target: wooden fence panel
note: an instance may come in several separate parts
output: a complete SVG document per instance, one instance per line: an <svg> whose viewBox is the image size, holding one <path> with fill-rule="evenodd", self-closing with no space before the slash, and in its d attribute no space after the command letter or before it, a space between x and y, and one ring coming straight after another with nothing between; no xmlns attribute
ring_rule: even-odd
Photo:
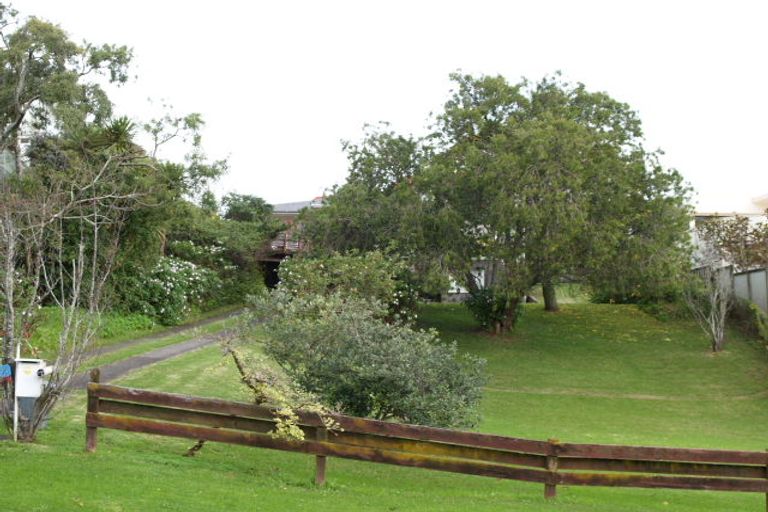
<svg viewBox="0 0 768 512"><path fill-rule="evenodd" d="M275 426L275 411L271 408L244 403L98 384L98 371L94 371L88 389L87 435L86 446L89 452L96 449L98 427L304 453L316 456L316 483L321 486L325 482L327 457L333 457L524 481L544 484L546 497L555 498L557 485L580 485L732 491L768 493L768 455L764 452L562 443L556 440L539 441L421 426L399 424L332 414L341 430L327 430L318 414L299 412L299 425L304 434L304 440L288 440L271 435Z"/></svg>
<svg viewBox="0 0 768 512"><path fill-rule="evenodd" d="M330 456L372 462L384 463L410 467L417 467L468 474L543 483L548 475L544 471L518 468L475 461L457 459L337 444L330 442L300 440L287 440L257 433L234 431L223 429L101 414L87 413L86 422L87 427L106 428L199 440L214 441L317 455Z"/></svg>

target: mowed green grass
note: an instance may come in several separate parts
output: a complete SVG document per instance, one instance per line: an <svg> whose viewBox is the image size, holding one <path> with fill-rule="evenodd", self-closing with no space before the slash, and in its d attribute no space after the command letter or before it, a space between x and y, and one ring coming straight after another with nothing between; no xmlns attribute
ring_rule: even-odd
<svg viewBox="0 0 768 512"><path fill-rule="evenodd" d="M101 324L97 338L93 345L94 349L106 348L123 342L154 335L163 336L163 333L182 329L187 325L228 313L233 313L243 306L237 305L229 305L203 312L192 313L181 325L170 327L155 323L153 319L142 314L113 312L105 313L101 318ZM35 353L28 353L24 356L53 359L62 325L62 313L58 308L49 306L41 309L38 323L30 343L35 349Z"/></svg>
<svg viewBox="0 0 768 512"><path fill-rule="evenodd" d="M478 331L461 306L432 305L421 311L422 326L438 328L446 340L457 340L461 349L487 357L491 377L482 407L484 418L479 431L539 439L556 438L566 441L764 450L768 445L768 365L764 348L759 343L733 335L724 354L709 355L705 338L690 322L659 322L631 306L568 305L558 314L546 314L540 306L529 306L515 334L498 339ZM344 510L665 511L722 511L765 510L765 496L753 494L636 489L559 487L557 501L545 502L541 485L334 459L329 461L327 488L313 487L313 458L307 455L209 443L196 458L181 457L192 441L100 430L100 447L96 454L84 454L84 396L74 396L35 445L0 444L0 490L5 510L183 511L230 510ZM247 399L231 366L214 346L139 371L119 382L124 385L234 399Z"/></svg>

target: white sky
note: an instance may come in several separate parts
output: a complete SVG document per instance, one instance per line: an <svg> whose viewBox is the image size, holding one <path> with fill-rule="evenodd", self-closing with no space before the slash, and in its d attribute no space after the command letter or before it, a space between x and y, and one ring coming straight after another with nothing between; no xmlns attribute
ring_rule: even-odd
<svg viewBox="0 0 768 512"><path fill-rule="evenodd" d="M112 95L119 113L146 120L155 113L146 98L168 101L180 113L201 112L207 123L204 143L211 158L230 157L231 170L214 190L255 194L275 203L310 199L346 177L346 162L339 140L361 138L363 124L389 120L396 131L424 134L429 112L438 110L448 97L450 72L460 70L474 74L501 74L514 83L522 76L534 80L560 69L568 80L583 82L591 90L601 90L639 110L649 147L665 149L665 164L678 169L697 191L700 210L743 210L753 197L768 194L767 130L768 110L768 27L768 1L693 2L497 1L331 1L235 2L155 1L20 0L12 3L23 15L35 15L59 24L76 39L127 45L134 49L133 73L138 77Z"/></svg>

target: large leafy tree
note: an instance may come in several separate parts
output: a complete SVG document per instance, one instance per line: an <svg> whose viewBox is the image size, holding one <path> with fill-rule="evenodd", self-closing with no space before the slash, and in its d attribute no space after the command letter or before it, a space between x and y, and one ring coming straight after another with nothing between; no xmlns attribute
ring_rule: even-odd
<svg viewBox="0 0 768 512"><path fill-rule="evenodd" d="M564 277L580 277L589 280L613 299L625 300L648 292L683 267L688 222L684 188L677 172L661 168L654 155L644 150L640 122L633 110L603 93L588 92L585 87L547 78L533 85L526 82L510 85L501 77L453 76L458 86L439 119L440 149L427 175L436 207L453 215L456 231L447 250L456 254L465 267L472 259L490 258L490 287L510 296L510 307L533 283L543 283L547 309L557 310L552 285Z"/></svg>
<svg viewBox="0 0 768 512"><path fill-rule="evenodd" d="M357 144L348 141L343 144L349 163L349 174L347 183L334 189L324 202L323 208L306 210L303 217L304 234L309 240L313 249L320 252L346 251L353 249L368 251L390 247L396 244L402 251L419 245L418 225L409 221L413 216L412 210L419 207L418 197L414 192L414 179L419 173L429 151L423 141L395 134L386 125L378 127L366 127L365 135L361 143Z"/></svg>
<svg viewBox="0 0 768 512"><path fill-rule="evenodd" d="M310 249L314 254L326 255L338 252L384 250L393 253L406 262L411 270L408 279L413 281L425 292L437 292L443 285L440 272L442 261L440 247L436 242L444 237L439 220L432 217L417 185L418 179L431 154L431 148L427 140L395 134L385 124L377 127L366 127L364 138L360 143L345 142L344 147L349 163L349 175L347 183L335 189L326 197L322 208L307 209L301 214L302 236L308 240Z"/></svg>
<svg viewBox="0 0 768 512"><path fill-rule="evenodd" d="M34 18L21 20L15 10L0 3L0 179L0 202L3 206L0 251L3 261L2 295L4 306L3 356L8 357L16 343L17 320L14 311L18 283L13 276L28 273L37 276L43 263L31 264L30 247L41 247L40 229L63 221L65 211L78 204L80 194L99 195L95 183L82 190L84 175L100 181L122 160L134 161L136 156L130 143L130 128L125 121L110 121L111 105L99 85L86 79L90 75L105 75L108 80L119 83L126 81L126 67L130 59L130 52L126 47L81 45L74 44L62 29L48 22ZM22 138L35 133L38 139L30 145L28 158L24 158ZM39 289L40 280L32 276L26 286ZM102 175L90 172L103 167ZM38 291L32 289L33 303ZM26 250L26 262L20 258Z"/></svg>
<svg viewBox="0 0 768 512"><path fill-rule="evenodd" d="M686 262L687 223L686 191L679 174L658 165L656 154L644 150L641 124L634 110L603 93L590 92L581 84L571 85L554 76L533 84L526 81L511 85L503 77L452 75L456 88L437 117L433 133L420 143L390 133L369 133L361 146L347 146L351 166L348 183L336 190L327 207L309 215L306 232L315 245L339 250L391 246L422 266L443 268L464 279L472 294L480 293L470 270L474 262L485 261L487 290L482 291L497 312L490 326L500 332L512 327L519 301L534 283L543 283L547 309L557 310L553 285L566 278L588 280L605 299L622 301L657 295Z"/></svg>
<svg viewBox="0 0 768 512"><path fill-rule="evenodd" d="M125 83L131 52L125 47L73 43L60 27L38 18L19 18L16 12L0 3L0 303L2 307L2 360L11 359L17 351L32 352L29 341L38 307L43 304L59 307L63 319L55 357L55 368L31 418L26 418L21 435L32 440L41 421L60 398L93 342L114 269L140 266L145 256L161 245L165 214L157 206L177 203L198 191L224 168L221 162L208 162L200 146L199 127L203 124L199 115L186 116L175 123L166 118L153 124L155 136L188 134L192 149L183 163L166 162L132 142L136 129L128 119L112 117L112 105L99 82ZM8 421L12 389L4 384L0 400L0 414Z"/></svg>
<svg viewBox="0 0 768 512"><path fill-rule="evenodd" d="M3 47L0 53L0 153L13 155L17 167L21 167L22 150L21 139L26 127L38 130L52 127L65 128L81 125L86 119L101 124L111 116L111 105L104 91L96 80L87 80L88 77L105 76L110 82L123 83L128 79L127 66L131 57L131 51L126 46L75 44L59 26L37 18L19 19L16 11L0 3L0 39Z"/></svg>
<svg viewBox="0 0 768 512"><path fill-rule="evenodd" d="M230 193L223 197L222 203L224 210L223 216L225 219L243 222L260 222L270 218L272 211L272 206L268 204L261 198L252 195L232 193Z"/></svg>

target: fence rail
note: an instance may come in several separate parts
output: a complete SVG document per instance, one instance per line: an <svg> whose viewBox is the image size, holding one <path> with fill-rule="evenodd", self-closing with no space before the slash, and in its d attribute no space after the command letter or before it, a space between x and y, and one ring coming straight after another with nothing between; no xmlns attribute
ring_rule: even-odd
<svg viewBox="0 0 768 512"><path fill-rule="evenodd" d="M93 370L88 388L87 434L86 447L89 452L97 450L98 428L105 428L306 453L317 456L316 482L321 485L325 480L326 457L335 457L524 481L543 484L546 498L555 498L557 485L580 485L734 491L768 493L768 452L759 452L562 443L555 440L539 441L429 427L392 423L340 415L332 415L340 430L327 431L319 416L309 413L299 412L299 424L305 435L305 440L286 440L269 435L275 425L274 410L251 404L99 384L98 370Z"/></svg>

